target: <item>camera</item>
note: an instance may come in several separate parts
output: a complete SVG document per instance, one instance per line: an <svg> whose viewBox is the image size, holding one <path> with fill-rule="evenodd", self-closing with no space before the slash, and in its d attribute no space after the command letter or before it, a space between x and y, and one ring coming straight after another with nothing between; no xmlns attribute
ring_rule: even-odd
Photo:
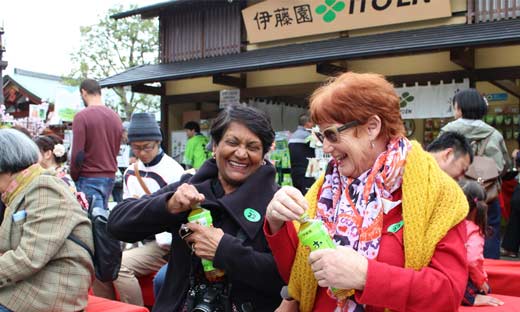
<svg viewBox="0 0 520 312"><path fill-rule="evenodd" d="M222 283L214 283L212 284L199 284L189 289L186 305L187 307L187 311L194 312L223 312L232 311L231 303L229 297L226 285Z"/></svg>

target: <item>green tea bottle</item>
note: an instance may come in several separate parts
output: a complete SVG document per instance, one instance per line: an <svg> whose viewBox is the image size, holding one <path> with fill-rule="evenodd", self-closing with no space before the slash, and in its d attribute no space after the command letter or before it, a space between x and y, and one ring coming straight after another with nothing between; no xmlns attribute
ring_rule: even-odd
<svg viewBox="0 0 520 312"><path fill-rule="evenodd" d="M212 227L212 217L210 211L199 206L191 210L188 217L188 221L202 225L208 227ZM222 270L214 267L212 261L205 259L201 259L202 264L206 279L211 282L215 282L222 281L224 278L225 272Z"/></svg>
<svg viewBox="0 0 520 312"><path fill-rule="evenodd" d="M329 248L335 249L336 247L325 226L321 220L315 220L309 218L306 212L300 217L299 221L301 225L298 234L299 239L302 244L307 247L312 251ZM335 296L340 299L344 299L348 297L355 292L352 290L337 289L330 287Z"/></svg>

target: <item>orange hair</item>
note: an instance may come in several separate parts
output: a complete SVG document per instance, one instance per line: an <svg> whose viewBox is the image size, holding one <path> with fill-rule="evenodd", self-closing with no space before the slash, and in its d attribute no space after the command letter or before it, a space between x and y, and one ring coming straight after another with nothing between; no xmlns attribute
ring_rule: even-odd
<svg viewBox="0 0 520 312"><path fill-rule="evenodd" d="M312 120L316 123L345 123L356 119L361 124L365 124L371 116L376 115L380 118L382 122L380 135L384 136L388 139L404 136L405 130L400 112L399 101L399 97L395 91L393 85L386 80L382 75L370 73L359 74L352 72L347 72L329 80L326 84L315 90L310 99L310 111Z"/></svg>

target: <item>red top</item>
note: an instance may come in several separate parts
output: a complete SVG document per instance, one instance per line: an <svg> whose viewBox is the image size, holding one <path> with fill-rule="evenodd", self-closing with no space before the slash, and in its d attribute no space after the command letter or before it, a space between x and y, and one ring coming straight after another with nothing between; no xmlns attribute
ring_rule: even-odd
<svg viewBox="0 0 520 312"><path fill-rule="evenodd" d="M101 177L114 178L117 167L117 163L116 158L120 149L120 145L123 129L120 117L116 113L106 106L90 106L75 115L72 127L73 133L73 137L70 168L71 177L76 181L80 177Z"/></svg>
<svg viewBox="0 0 520 312"><path fill-rule="evenodd" d="M418 271L404 268L403 226L396 233L388 232L388 227L402 221L402 207L399 205L383 216L383 229L380 248L377 260L368 260L368 269L365 287L363 291L356 291L355 298L358 303L366 304L365 312L383 312L385 307L397 311L456 311L460 305L468 278L465 243L466 239L466 228L463 221L449 231L443 239L438 243L429 266ZM295 257L298 240L297 234L292 222L287 222L276 234L272 235L266 222L264 226L264 231L281 275L284 280L288 282L293 261ZM325 288L319 287L314 306L314 311L333 311L336 306L335 301L327 295ZM401 200L401 188L393 194L392 201Z"/></svg>

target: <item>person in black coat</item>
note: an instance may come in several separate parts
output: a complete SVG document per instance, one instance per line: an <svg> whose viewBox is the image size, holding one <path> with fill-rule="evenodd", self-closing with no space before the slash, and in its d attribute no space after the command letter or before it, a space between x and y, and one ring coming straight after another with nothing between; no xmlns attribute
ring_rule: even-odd
<svg viewBox="0 0 520 312"><path fill-rule="evenodd" d="M230 303L226 309L240 311L274 311L281 301L279 293L284 283L278 272L275 262L262 230L266 207L279 187L275 181L275 168L263 159L274 139L274 133L268 115L255 109L242 106L230 106L221 112L215 120L210 131L213 143L214 158L207 160L195 175L165 187L154 194L137 199L129 198L117 205L110 214L108 229L116 238L128 242L135 242L157 233L169 230L173 235L170 257L165 280L152 311L187 311L188 294L196 293L199 302L200 285L205 285L207 289L215 284L208 281L203 274L201 258L212 260L215 267L225 272L225 278L222 284L223 293L229 293L229 300L221 299ZM192 208L200 204L204 208L210 210L214 227L206 227L188 222L187 218ZM181 237L178 233L180 228L189 229L190 235Z"/></svg>

